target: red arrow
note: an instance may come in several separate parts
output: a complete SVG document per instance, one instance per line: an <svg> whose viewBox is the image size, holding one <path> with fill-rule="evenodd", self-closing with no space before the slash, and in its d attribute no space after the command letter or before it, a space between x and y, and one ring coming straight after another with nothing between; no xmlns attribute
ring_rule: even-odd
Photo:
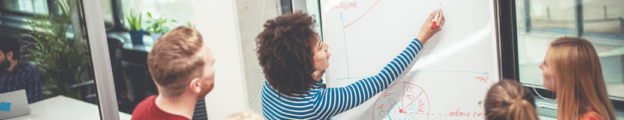
<svg viewBox="0 0 624 120"><path fill-rule="evenodd" d="M381 0L378 1L367 11L361 16L354 21L343 27L346 28L354 23L367 14L370 10L376 6L376 4L380 2Z"/></svg>

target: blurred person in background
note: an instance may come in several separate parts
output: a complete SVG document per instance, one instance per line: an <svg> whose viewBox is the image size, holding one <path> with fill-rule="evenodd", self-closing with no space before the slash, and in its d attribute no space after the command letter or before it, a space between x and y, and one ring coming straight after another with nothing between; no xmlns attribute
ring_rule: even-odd
<svg viewBox="0 0 624 120"><path fill-rule="evenodd" d="M28 102L30 104L42 100L43 96L41 88L42 85L40 76L36 68L32 65L26 62L20 60L20 44L18 39L10 37L0 37L0 93L4 93L14 91L25 89L27 94Z"/></svg>

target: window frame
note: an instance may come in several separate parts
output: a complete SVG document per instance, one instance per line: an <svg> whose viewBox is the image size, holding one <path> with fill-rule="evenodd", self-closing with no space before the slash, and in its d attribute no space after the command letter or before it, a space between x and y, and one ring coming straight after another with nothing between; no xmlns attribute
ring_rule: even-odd
<svg viewBox="0 0 624 120"><path fill-rule="evenodd" d="M5 14L9 14L23 16L32 16L37 15L34 13L18 12L8 10L4 9L4 2L0 2L0 13ZM54 2L53 0L46 0L46 4L48 7L48 14L52 15L56 14L53 12L56 11L58 9L54 4L53 6Z"/></svg>
<svg viewBox="0 0 624 120"><path fill-rule="evenodd" d="M107 31L126 31L123 26L124 26L122 9L120 0L110 0L111 2L111 7L113 14L113 24L114 24L112 28L108 28Z"/></svg>
<svg viewBox="0 0 624 120"><path fill-rule="evenodd" d="M499 63L500 71L501 78L512 79L520 82L519 73L518 50L517 41L516 4L515 6L516 0L495 0L497 6L498 11L497 16L499 21L498 36L500 40L499 43ZM533 85L527 84L522 84L527 88L531 90L534 95L538 94L546 98L555 99L556 93L551 92L547 90L542 87L537 87ZM618 111L624 111L624 101L613 99L614 98L624 99L624 98L609 96L614 108Z"/></svg>
<svg viewBox="0 0 624 120"><path fill-rule="evenodd" d="M88 40L89 51L93 69L96 90L98 102L98 106L100 115L100 119L104 119L119 120L120 118L114 86L113 76L112 72L110 59L108 55L108 46L105 40L107 36L106 33L106 28L104 24L103 16L101 6L99 3L101 1L87 0L81 0L82 10L82 15L85 18L81 20L86 24L84 26Z"/></svg>

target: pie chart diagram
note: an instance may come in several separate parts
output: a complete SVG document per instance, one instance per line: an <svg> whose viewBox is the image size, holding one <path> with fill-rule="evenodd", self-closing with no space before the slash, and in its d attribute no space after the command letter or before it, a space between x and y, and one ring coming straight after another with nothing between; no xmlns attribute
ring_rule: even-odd
<svg viewBox="0 0 624 120"><path fill-rule="evenodd" d="M384 92L383 91L377 99L374 105L373 116L373 120L428 120L430 112L430 105L427 93L419 86L415 84L406 82L401 82L390 85Z"/></svg>

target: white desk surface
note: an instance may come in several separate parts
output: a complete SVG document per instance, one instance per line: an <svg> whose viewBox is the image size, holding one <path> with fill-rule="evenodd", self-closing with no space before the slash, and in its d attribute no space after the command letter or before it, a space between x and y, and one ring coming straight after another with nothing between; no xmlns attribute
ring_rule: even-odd
<svg viewBox="0 0 624 120"><path fill-rule="evenodd" d="M58 96L50 98L35 103L29 104L31 110L31 114L8 119L6 120L99 120L100 118L99 110L98 106L93 104L81 101L71 98L64 96ZM121 113L120 111L120 120L131 120L131 114Z"/></svg>

